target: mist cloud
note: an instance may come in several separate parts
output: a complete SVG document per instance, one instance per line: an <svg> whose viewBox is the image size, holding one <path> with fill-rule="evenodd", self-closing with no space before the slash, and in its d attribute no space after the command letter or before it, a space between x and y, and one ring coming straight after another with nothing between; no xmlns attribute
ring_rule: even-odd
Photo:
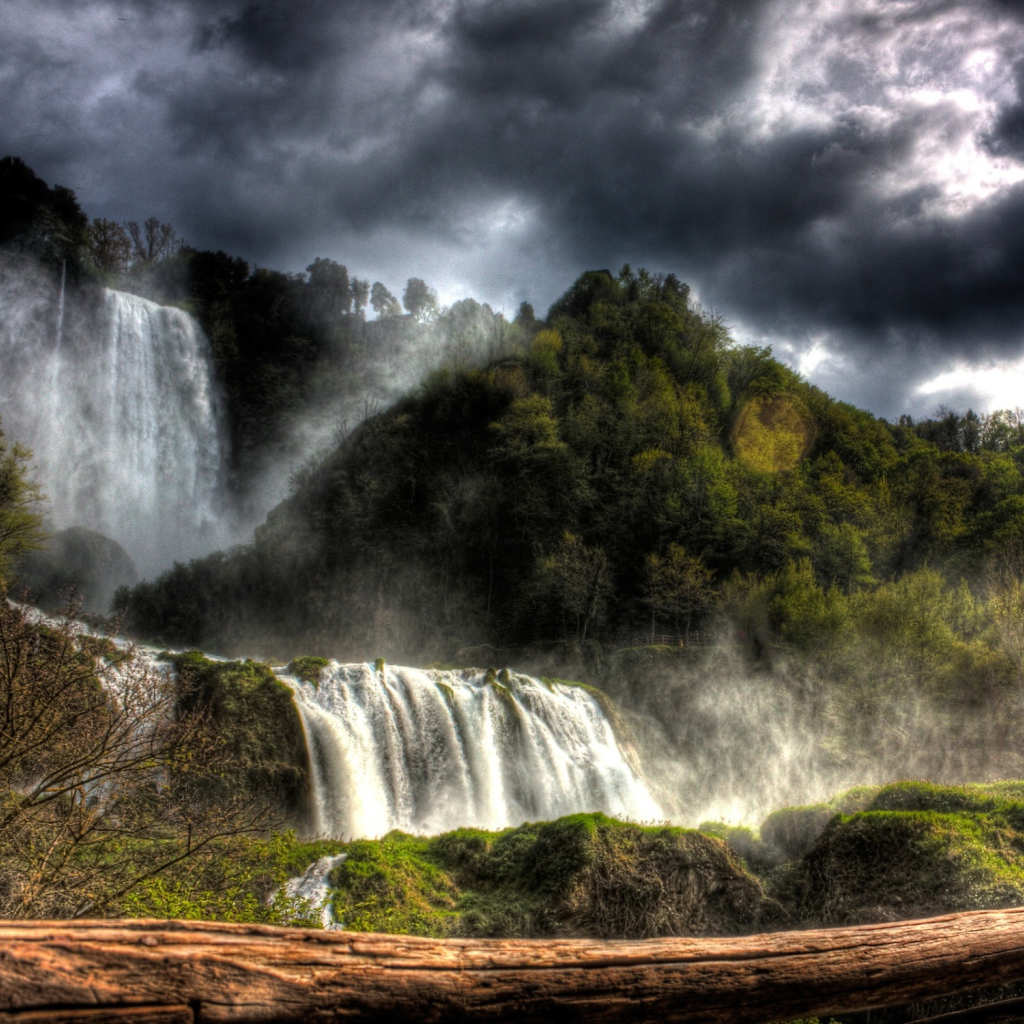
<svg viewBox="0 0 1024 1024"><path fill-rule="evenodd" d="M1024 13L1016 3L936 0L551 0L401 0L244 3L240 1L15 3L0 9L0 149L23 156L44 178L74 187L91 215L168 218L194 243L239 251L260 262L299 269L317 255L330 255L395 286L411 274L428 277L452 298L466 288L497 306L529 298L542 309L582 268L634 262L677 271L746 338L788 347L796 363L817 343L830 351L828 387L890 415L915 402L915 388L953 364L1018 359L1024 336Z"/></svg>

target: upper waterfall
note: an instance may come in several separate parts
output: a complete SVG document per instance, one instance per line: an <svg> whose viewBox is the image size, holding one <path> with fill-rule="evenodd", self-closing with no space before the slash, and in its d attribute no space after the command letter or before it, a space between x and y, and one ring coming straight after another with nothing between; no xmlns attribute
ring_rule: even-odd
<svg viewBox="0 0 1024 1024"><path fill-rule="evenodd" d="M49 516L52 527L85 526L115 539L127 549L143 574L163 567L173 559L204 553L217 543L218 503L225 463L225 447L209 344L196 320L185 312L118 291L104 290L101 310L65 325L63 308L57 324L35 315L8 316L0 335L0 413L6 434L32 448L37 477L50 501Z"/></svg>
<svg viewBox="0 0 1024 1024"><path fill-rule="evenodd" d="M505 672L496 677L477 671L439 671L331 663L315 685L284 676L293 688L306 733L312 771L314 833L348 838L380 836L392 829L434 833L465 826L494 829L586 811L602 811L617 817L643 821L664 819L662 811L627 758L599 701L585 689Z"/></svg>

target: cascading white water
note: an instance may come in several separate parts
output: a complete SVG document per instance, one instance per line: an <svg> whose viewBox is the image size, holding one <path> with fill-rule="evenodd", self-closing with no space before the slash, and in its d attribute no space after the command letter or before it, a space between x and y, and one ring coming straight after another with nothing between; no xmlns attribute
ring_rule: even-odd
<svg viewBox="0 0 1024 1024"><path fill-rule="evenodd" d="M343 853L339 855L322 857L309 866L303 874L289 879L283 888L282 894L293 903L293 909L304 914L310 911L318 912L321 927L330 930L343 928L343 922L335 921L329 900L330 892L329 877L333 868L347 859L348 854Z"/></svg>
<svg viewBox="0 0 1024 1024"><path fill-rule="evenodd" d="M66 325L45 332L24 295L4 303L4 322L0 326L0 410L6 435L31 447L39 480L50 502L51 525L57 529L75 525L93 529L123 544L144 574L165 567L171 560L204 553L217 543L218 503L225 464L225 449L208 342L195 319L185 312L118 291L105 290L100 317Z"/></svg>
<svg viewBox="0 0 1024 1024"><path fill-rule="evenodd" d="M502 672L497 680L477 671L428 671L330 663L316 685L282 675L294 689L309 748L315 808L314 833L338 837L375 837L394 829L433 834L463 826L494 829L586 811L602 811L617 817L643 821L660 820L665 816L626 757L599 702L584 689Z"/></svg>

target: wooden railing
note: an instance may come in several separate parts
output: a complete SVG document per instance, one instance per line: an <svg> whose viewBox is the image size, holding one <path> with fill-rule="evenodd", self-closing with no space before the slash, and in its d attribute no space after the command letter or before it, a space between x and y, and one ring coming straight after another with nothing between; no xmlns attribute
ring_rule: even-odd
<svg viewBox="0 0 1024 1024"><path fill-rule="evenodd" d="M0 1022L97 1022L182 1024L209 1021L498 1022L696 1022L744 1024L903 1004L1024 979L1024 910L1018 909L960 914L920 921L731 938L628 941L560 940L445 940L218 923L155 921L0 922Z"/></svg>

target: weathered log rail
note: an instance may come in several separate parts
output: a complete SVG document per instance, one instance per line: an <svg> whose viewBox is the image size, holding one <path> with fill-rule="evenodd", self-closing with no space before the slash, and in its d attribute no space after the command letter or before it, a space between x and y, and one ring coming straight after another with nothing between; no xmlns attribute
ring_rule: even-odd
<svg viewBox="0 0 1024 1024"><path fill-rule="evenodd" d="M0 1022L118 1022L122 1024L189 1024L196 1022L343 1021L497 1022L502 1021L668 1022L742 1024L901 1004L1024 979L1024 910L1018 909L957 914L920 921L731 938L628 941L566 940L443 940L217 923L154 921L0 922Z"/></svg>

